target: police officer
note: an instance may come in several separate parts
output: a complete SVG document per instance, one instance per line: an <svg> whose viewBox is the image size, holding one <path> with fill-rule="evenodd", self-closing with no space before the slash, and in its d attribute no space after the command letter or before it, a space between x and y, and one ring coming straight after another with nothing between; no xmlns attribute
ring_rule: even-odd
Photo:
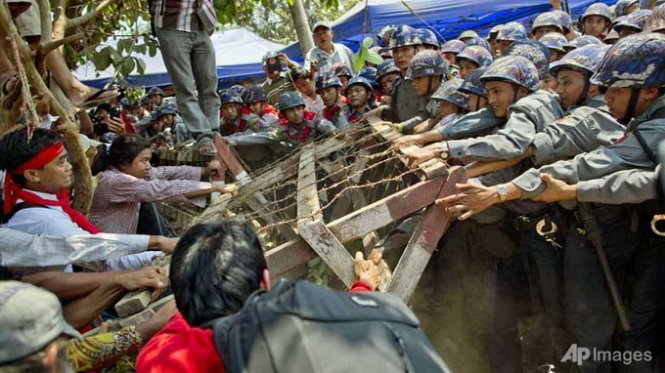
<svg viewBox="0 0 665 373"><path fill-rule="evenodd" d="M325 106L322 113L323 117L331 122L339 129L348 128L350 124L348 119L349 115L349 108L347 104L342 101L342 84L338 77L333 72L329 72L318 75L316 81L316 92L322 99Z"/></svg>
<svg viewBox="0 0 665 373"><path fill-rule="evenodd" d="M157 119L161 121L164 128L171 128L172 132L175 136L175 143L180 144L193 139L193 137L183 120L177 112L177 106L173 103L165 103L160 106L156 114Z"/></svg>
<svg viewBox="0 0 665 373"><path fill-rule="evenodd" d="M152 105L152 109L151 111L159 107L162 103L165 96L165 93L161 88L157 87L153 87L148 90L147 96L150 101Z"/></svg>
<svg viewBox="0 0 665 373"><path fill-rule="evenodd" d="M379 100L379 104L385 104L390 105L392 101L392 95L395 81L400 77L400 72L392 59L388 59L390 60L386 60L377 67L377 82L379 83L381 92L381 99Z"/></svg>
<svg viewBox="0 0 665 373"><path fill-rule="evenodd" d="M457 65L456 56L460 53L465 49L467 45L460 40L454 39L444 43L441 47L441 52L446 60L450 65Z"/></svg>
<svg viewBox="0 0 665 373"><path fill-rule="evenodd" d="M502 56L510 45L514 42L528 39L526 30L522 24L517 22L511 22L502 26L499 31L496 38L497 44L497 55Z"/></svg>
<svg viewBox="0 0 665 373"><path fill-rule="evenodd" d="M421 133L431 129L438 129L452 124L466 113L467 102L468 98L467 95L459 90L464 81L456 79L442 83L438 90L431 96L428 105L428 109L430 113L430 119L427 127L420 129L417 126L414 130L414 133Z"/></svg>
<svg viewBox="0 0 665 373"><path fill-rule="evenodd" d="M566 37L560 33L549 33L544 35L539 41L549 49L550 53L550 63L560 60L567 52L564 46L568 44L568 41Z"/></svg>
<svg viewBox="0 0 665 373"><path fill-rule="evenodd" d="M264 131L272 128L280 124L279 114L275 108L268 103L268 99L266 93L262 87L257 85L246 87L242 95L244 106L241 110L242 112L242 120L244 120L246 124L246 128L253 131Z"/></svg>
<svg viewBox="0 0 665 373"><path fill-rule="evenodd" d="M561 33L563 36L564 32L563 26L560 22L560 19L555 13L551 12L547 12L541 14L537 16L532 25L531 32L535 40L539 40L543 36L548 33L555 32Z"/></svg>
<svg viewBox="0 0 665 373"><path fill-rule="evenodd" d="M590 83L608 87L606 98L611 114L628 127L625 136L616 143L579 155L571 160L556 162L550 165L528 171L510 183L500 186L495 194L481 192L490 197L489 202L521 198L535 198L545 190L550 177L540 176L545 173L569 183L596 179L635 168L654 169L659 144L665 137L665 99L662 94L665 83L665 70L652 68L665 59L665 36L657 34L638 34L622 39L607 52ZM664 263L661 240L650 234L644 239L632 228L633 215L623 206L594 205L586 207L592 220L596 221L604 242L603 248L606 253L613 276L619 284L624 282L629 272L632 276L624 290L625 308L629 330L619 334L620 350L648 352L658 354L658 331L662 326L663 298L650 295L660 292L665 284L662 269ZM600 350L611 350L617 315L604 270L597 257L595 244L585 236L590 233L587 219L581 219L579 214L574 214L577 218L568 233L564 264L566 304L577 344L582 347ZM635 361L628 366L631 372L657 371L658 357L646 361ZM610 362L586 360L582 362L582 371L609 371ZM643 217L641 227L646 226L649 219Z"/></svg>
<svg viewBox="0 0 665 373"><path fill-rule="evenodd" d="M349 114L348 118L350 123L357 123L362 120L364 115L375 107L374 100L374 90L369 80L359 75L352 78L345 90L345 94L348 100Z"/></svg>
<svg viewBox="0 0 665 373"><path fill-rule="evenodd" d="M223 136L227 136L244 132L246 129L242 117L241 109L244 103L242 99L238 94L234 94L231 90L228 89L221 92L220 96L221 112L221 122L220 131Z"/></svg>
<svg viewBox="0 0 665 373"><path fill-rule="evenodd" d="M491 53L483 47L479 46L469 46L457 55L457 62L460 68L460 76L463 80L477 68L490 66L493 61Z"/></svg>
<svg viewBox="0 0 665 373"><path fill-rule="evenodd" d="M600 39L604 38L609 30L613 20L611 9L605 3L594 3L588 7L580 18L580 22L581 29L584 35L589 35L594 36Z"/></svg>

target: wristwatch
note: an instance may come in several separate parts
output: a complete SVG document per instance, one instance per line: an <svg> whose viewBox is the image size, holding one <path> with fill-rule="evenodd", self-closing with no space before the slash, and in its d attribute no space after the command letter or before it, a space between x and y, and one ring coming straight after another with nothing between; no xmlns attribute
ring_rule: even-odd
<svg viewBox="0 0 665 373"><path fill-rule="evenodd" d="M445 160L449 158L450 154L449 155L449 150L448 146L446 142L441 142L440 145L440 151L441 149L440 155L439 155L441 159Z"/></svg>
<svg viewBox="0 0 665 373"><path fill-rule="evenodd" d="M505 202L507 199L507 188L505 184L501 184L497 186L497 193L499 197L499 201L501 202Z"/></svg>

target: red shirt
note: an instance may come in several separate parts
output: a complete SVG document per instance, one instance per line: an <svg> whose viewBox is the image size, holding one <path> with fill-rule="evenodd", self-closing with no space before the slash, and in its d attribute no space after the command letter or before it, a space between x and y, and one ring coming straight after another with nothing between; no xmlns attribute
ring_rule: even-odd
<svg viewBox="0 0 665 373"><path fill-rule="evenodd" d="M167 323L164 327L147 342L137 357L136 368L137 373L162 373L205 372L225 373L224 366L217 352L214 342L212 329L204 329L189 326L181 314L177 313ZM355 282L349 292L353 293L371 290L369 286L363 282Z"/></svg>

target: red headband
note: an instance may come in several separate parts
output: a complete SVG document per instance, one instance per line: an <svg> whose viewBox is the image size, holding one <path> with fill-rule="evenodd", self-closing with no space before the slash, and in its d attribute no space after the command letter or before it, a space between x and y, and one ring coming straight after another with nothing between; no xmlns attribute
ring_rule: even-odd
<svg viewBox="0 0 665 373"><path fill-rule="evenodd" d="M21 174L27 170L34 169L38 169L43 167L56 158L64 149L64 145L61 143L57 143L49 146L45 148L32 158L21 165L11 172L14 174Z"/></svg>

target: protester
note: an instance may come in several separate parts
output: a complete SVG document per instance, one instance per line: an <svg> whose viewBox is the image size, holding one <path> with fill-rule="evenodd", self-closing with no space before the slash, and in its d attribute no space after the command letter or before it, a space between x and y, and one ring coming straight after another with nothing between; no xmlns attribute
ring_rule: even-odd
<svg viewBox="0 0 665 373"><path fill-rule="evenodd" d="M300 96L305 103L307 110L320 115L322 113L324 105L321 97L316 94L315 82L311 78L310 72L300 67L292 68L289 73L290 78L297 90Z"/></svg>

